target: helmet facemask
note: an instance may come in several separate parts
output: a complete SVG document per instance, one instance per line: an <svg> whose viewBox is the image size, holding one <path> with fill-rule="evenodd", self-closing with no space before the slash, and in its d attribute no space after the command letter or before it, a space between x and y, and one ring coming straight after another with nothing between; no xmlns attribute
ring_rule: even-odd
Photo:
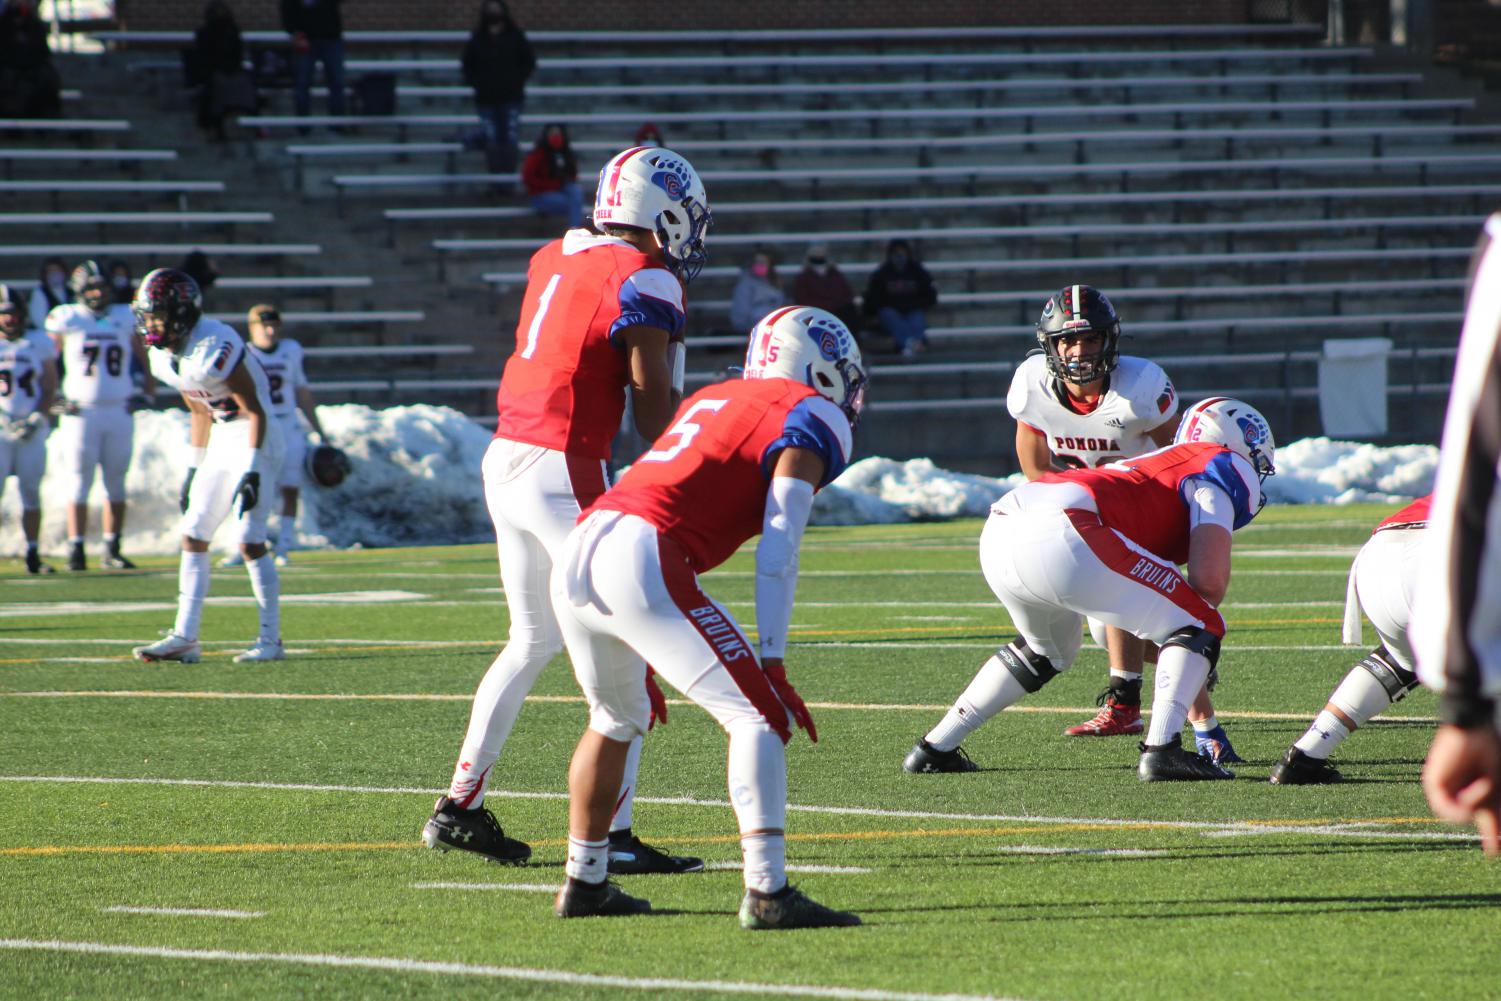
<svg viewBox="0 0 1501 1001"><path fill-rule="evenodd" d="M595 225L605 231L611 226L631 226L653 234L668 268L688 283L698 275L707 260L705 240L712 221L707 196L696 173L684 157L666 148L634 147L617 154L601 169L593 216Z"/></svg>
<svg viewBox="0 0 1501 1001"><path fill-rule="evenodd" d="M185 345L188 335L202 316L201 295L195 282L183 272L170 269L158 269L144 277L132 305L138 333L146 346L179 353Z"/></svg>
<svg viewBox="0 0 1501 1001"><path fill-rule="evenodd" d="M868 377L864 371L858 346L846 325L831 313L814 307L780 307L757 323L750 336L743 375L748 379L787 378L807 385L839 407L853 428L857 424L864 406Z"/></svg>

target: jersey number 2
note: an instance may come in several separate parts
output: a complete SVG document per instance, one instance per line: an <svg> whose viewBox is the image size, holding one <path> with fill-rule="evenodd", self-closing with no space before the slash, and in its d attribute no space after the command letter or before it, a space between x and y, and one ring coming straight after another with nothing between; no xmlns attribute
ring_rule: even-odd
<svg viewBox="0 0 1501 1001"><path fill-rule="evenodd" d="M640 461L668 462L687 448L702 428L700 421L696 419L701 412L716 413L728 404L728 400L705 399L697 402L659 439L659 443L665 443L669 438L676 437L676 441L666 448L655 448L645 454Z"/></svg>

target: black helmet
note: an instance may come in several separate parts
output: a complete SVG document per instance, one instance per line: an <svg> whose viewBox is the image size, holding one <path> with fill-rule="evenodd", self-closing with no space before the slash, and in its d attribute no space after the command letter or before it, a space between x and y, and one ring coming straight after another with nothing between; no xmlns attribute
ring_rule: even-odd
<svg viewBox="0 0 1501 1001"><path fill-rule="evenodd" d="M1044 352L1049 372L1053 378L1075 384L1084 384L1103 378L1115 369L1118 361L1119 319L1110 301L1103 293L1088 285L1068 285L1050 298L1044 307L1036 329L1036 336ZM1099 354L1065 362L1058 350L1058 338L1077 334L1086 331L1098 332L1105 340Z"/></svg>
<svg viewBox="0 0 1501 1001"><path fill-rule="evenodd" d="M352 463L344 452L330 445L322 444L308 450L304 462L304 470L310 480L320 486L327 488L338 486L352 471Z"/></svg>
<svg viewBox="0 0 1501 1001"><path fill-rule="evenodd" d="M68 287L76 299L95 312L102 312L109 303L110 298L108 277L96 260L85 260L77 265L71 272L68 282Z"/></svg>
<svg viewBox="0 0 1501 1001"><path fill-rule="evenodd" d="M197 284L191 277L176 269L160 268L150 272L142 280L132 304L137 330L146 346L163 348L175 353L181 350L188 335L202 316L202 300ZM147 317L163 314L166 321L164 330L159 334L152 333L147 326Z"/></svg>
<svg viewBox="0 0 1501 1001"><path fill-rule="evenodd" d="M28 315L28 306L25 298L19 289L7 284L0 284L0 315L15 318L13 322L7 322L0 331L6 338L15 339L24 334Z"/></svg>

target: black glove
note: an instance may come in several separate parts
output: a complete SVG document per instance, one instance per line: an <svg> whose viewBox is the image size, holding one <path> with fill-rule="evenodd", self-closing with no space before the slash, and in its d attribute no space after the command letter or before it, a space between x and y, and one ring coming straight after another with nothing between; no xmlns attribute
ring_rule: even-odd
<svg viewBox="0 0 1501 1001"><path fill-rule="evenodd" d="M179 503L180 513L185 514L189 507L189 502L191 486L197 470L196 467L190 467L187 472L186 477L181 487L180 492Z"/></svg>
<svg viewBox="0 0 1501 1001"><path fill-rule="evenodd" d="M257 505L260 491L260 474L254 470L244 474L238 484L236 490L239 502L239 516L243 517Z"/></svg>

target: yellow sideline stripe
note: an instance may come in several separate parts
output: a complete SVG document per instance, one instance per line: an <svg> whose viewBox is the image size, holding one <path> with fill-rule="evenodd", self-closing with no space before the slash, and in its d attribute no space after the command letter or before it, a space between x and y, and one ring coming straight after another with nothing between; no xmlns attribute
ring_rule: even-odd
<svg viewBox="0 0 1501 1001"><path fill-rule="evenodd" d="M65 846L59 845L17 847L0 849L0 857L47 857L67 855L153 855L402 850L418 850L421 846L411 841L392 842L316 843L270 843ZM1057 824L932 829L852 831L848 832L793 832L786 835L787 841L828 842L870 840L989 837L1058 832L1181 830L1174 822L1139 821L1135 822L1100 821ZM1395 817L1341 822L1309 819L1285 820L1254 820L1227 822L1225 827L1305 827L1398 825L1438 823L1432 817ZM740 835L718 835L714 836L653 837L653 843L669 845L738 844ZM530 842L534 847L564 847L567 839L543 839Z"/></svg>
<svg viewBox="0 0 1501 1001"><path fill-rule="evenodd" d="M69 698L78 697L169 699L236 700L435 702L472 701L474 694L408 693L284 693L136 690L42 690L38 691L0 692L0 698ZM872 711L946 711L950 706L937 704L808 702L809 709ZM1258 711L1220 711L1217 716L1224 719L1284 720L1301 721L1312 718L1309 712L1285 713ZM1010 713L1057 715L1093 714L1097 707L1012 705L1003 711ZM541 703L580 704L586 700L581 695L527 695L525 701ZM1386 723L1438 723L1437 717L1392 715L1382 715L1367 725ZM671 698L666 701L669 706L693 706L691 699ZM1143 707L1142 714L1150 717L1150 707Z"/></svg>

